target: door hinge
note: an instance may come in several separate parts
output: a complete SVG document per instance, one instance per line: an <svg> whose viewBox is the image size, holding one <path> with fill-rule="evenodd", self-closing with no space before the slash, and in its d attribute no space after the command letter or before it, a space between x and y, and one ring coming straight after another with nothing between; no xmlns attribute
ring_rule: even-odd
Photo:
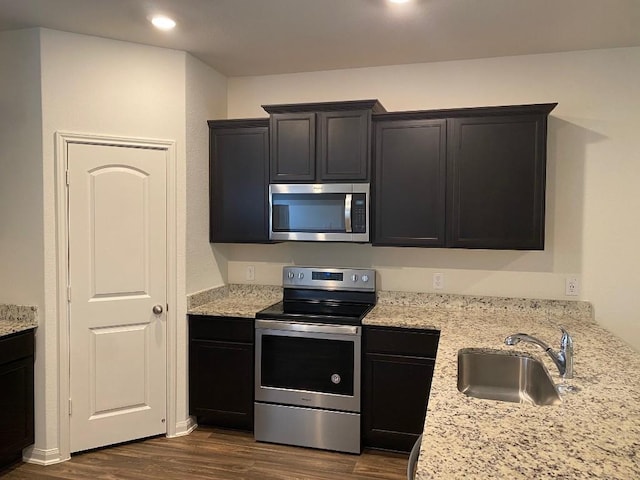
<svg viewBox="0 0 640 480"><path fill-rule="evenodd" d="M72 401L73 400L69 399L69 416L73 415L72 414Z"/></svg>
<svg viewBox="0 0 640 480"><path fill-rule="evenodd" d="M71 300L71 286L68 286L67 289L67 300L70 304Z"/></svg>
<svg viewBox="0 0 640 480"><path fill-rule="evenodd" d="M69 170L66 170L65 172L66 180L66 184L67 186L70 185L70 175Z"/></svg>
<svg viewBox="0 0 640 480"><path fill-rule="evenodd" d="M167 302L166 307L166 312L170 311L169 310L169 306Z"/></svg>

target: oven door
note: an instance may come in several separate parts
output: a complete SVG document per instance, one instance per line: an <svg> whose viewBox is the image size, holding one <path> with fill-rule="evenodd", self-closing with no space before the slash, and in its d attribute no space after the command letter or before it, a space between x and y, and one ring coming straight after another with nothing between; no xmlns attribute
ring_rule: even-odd
<svg viewBox="0 0 640 480"><path fill-rule="evenodd" d="M360 362L361 354L361 326L298 323L275 320L256 320L255 391L255 402L262 402L356 412L360 412L361 386Z"/></svg>

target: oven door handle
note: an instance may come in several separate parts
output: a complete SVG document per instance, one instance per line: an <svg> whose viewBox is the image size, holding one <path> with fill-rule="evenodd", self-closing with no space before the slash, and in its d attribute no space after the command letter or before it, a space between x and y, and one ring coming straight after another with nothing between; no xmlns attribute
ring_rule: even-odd
<svg viewBox="0 0 640 480"><path fill-rule="evenodd" d="M332 334L359 335L361 332L361 326L343 325L332 325L305 323L298 323L275 320L269 320L257 319L255 322L255 329L263 329L298 332L311 333L327 333Z"/></svg>

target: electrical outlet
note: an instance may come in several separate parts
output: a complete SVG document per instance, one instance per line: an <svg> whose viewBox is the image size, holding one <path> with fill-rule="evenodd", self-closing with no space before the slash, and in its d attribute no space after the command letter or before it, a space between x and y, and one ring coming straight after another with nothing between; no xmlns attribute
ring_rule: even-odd
<svg viewBox="0 0 640 480"><path fill-rule="evenodd" d="M444 275L441 273L434 273L433 276L433 289L438 290L440 290L444 288Z"/></svg>
<svg viewBox="0 0 640 480"><path fill-rule="evenodd" d="M253 265L249 265L248 267L247 265L246 275L246 279L250 281L254 281L255 279L255 268Z"/></svg>
<svg viewBox="0 0 640 480"><path fill-rule="evenodd" d="M565 296L578 296L580 287L579 282L577 277L567 277L565 281Z"/></svg>

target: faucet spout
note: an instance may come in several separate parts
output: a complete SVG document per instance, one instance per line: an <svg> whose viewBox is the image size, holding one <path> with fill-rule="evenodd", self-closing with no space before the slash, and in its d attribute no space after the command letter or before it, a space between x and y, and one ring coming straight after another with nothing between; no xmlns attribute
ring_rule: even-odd
<svg viewBox="0 0 640 480"><path fill-rule="evenodd" d="M539 346L548 354L558 369L561 376L566 379L573 378L573 340L569 333L561 326L562 335L560 343L560 350L556 352L547 344L541 340L528 334L520 333L512 334L505 338L505 344L512 346L521 342L531 343Z"/></svg>

